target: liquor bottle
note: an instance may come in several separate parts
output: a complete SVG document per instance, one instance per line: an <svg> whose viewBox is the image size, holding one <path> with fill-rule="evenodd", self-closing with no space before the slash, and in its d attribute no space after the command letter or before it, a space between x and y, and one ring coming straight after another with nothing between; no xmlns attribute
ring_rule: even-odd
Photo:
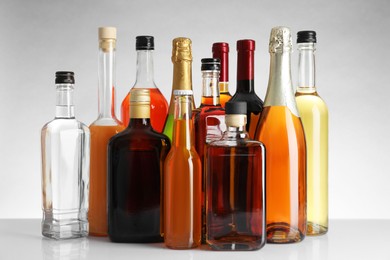
<svg viewBox="0 0 390 260"><path fill-rule="evenodd" d="M265 148L262 143L250 139L246 129L247 106L246 102L226 102L226 120L227 129L221 140L211 142L207 147L205 168L206 174L206 204L207 242L214 250L257 250L264 246L266 240L265 221Z"/></svg>
<svg viewBox="0 0 390 260"><path fill-rule="evenodd" d="M153 53L154 49L154 36L137 36L136 39L137 63L137 68L136 81L132 89L139 88L144 89L148 89L150 93L150 118L151 124L154 130L160 133L162 133L168 110L168 105L165 98L156 85L154 81ZM129 115L131 114L130 100L131 90L121 103L121 116L123 125L127 127L130 119Z"/></svg>
<svg viewBox="0 0 390 260"><path fill-rule="evenodd" d="M175 97L174 124L172 147L164 163L164 236L165 244L168 248L177 249L187 249L196 247L200 245L201 235L201 174L202 166L198 155L194 146L194 132L191 114L193 105L192 90L174 90L173 93Z"/></svg>
<svg viewBox="0 0 390 260"><path fill-rule="evenodd" d="M90 185L89 208L88 218L89 220L89 234L95 236L107 236L107 146L110 138L124 129L124 128L115 116L115 60L116 38L116 28L112 27L101 27L99 30L99 87L98 91L99 99L99 112L97 120L90 125L91 139Z"/></svg>
<svg viewBox="0 0 390 260"><path fill-rule="evenodd" d="M57 71L55 81L57 92L57 99L55 119L46 124L43 128L41 132L42 170L42 188L43 208L42 231L43 236L56 239L63 239L83 237L88 236L88 209L89 183L90 149L90 132L87 126L75 119L73 99L74 83L74 73L66 71Z"/></svg>
<svg viewBox="0 0 390 260"><path fill-rule="evenodd" d="M174 39L172 43L172 58L171 58L173 65L173 76L172 91L169 108L168 115L165 124L163 133L169 137L172 142L174 115L175 104L174 102L175 98L173 92L176 90L192 90L192 57L191 40L188 38L179 37ZM193 99L192 102L192 109L195 109L195 104Z"/></svg>
<svg viewBox="0 0 390 260"><path fill-rule="evenodd" d="M235 94L231 99L231 101L243 101L247 102L247 123L246 128L249 133L250 138L254 138L259 119L263 108L263 101L259 98L255 92L254 85L254 62L255 40L238 40L237 43L237 89Z"/></svg>
<svg viewBox="0 0 390 260"><path fill-rule="evenodd" d="M204 158L205 148L207 144L215 140L219 140L226 129L225 120L225 110L221 107L219 99L219 85L220 59L206 58L201 60L202 80L202 98L200 107L193 111L193 115L195 134L195 148L201 160L202 166L204 165ZM206 232L205 201L205 180L206 176L203 170L202 173L202 242L206 243L205 236Z"/></svg>
<svg viewBox="0 0 390 260"><path fill-rule="evenodd" d="M229 44L224 42L213 43L212 50L213 54L213 58L217 58L220 59L221 65L219 81L220 99L221 106L224 108L225 107L225 103L229 101L232 97L228 90L229 80Z"/></svg>
<svg viewBox="0 0 390 260"><path fill-rule="evenodd" d="M267 150L266 163L266 203L267 237L267 243L292 243L302 241L306 234L306 148L304 132L295 101L291 77L290 60L292 46L290 30L285 27L276 27L271 30L269 50L271 56L269 82L263 110L255 138L265 144Z"/></svg>
<svg viewBox="0 0 390 260"><path fill-rule="evenodd" d="M307 151L307 235L316 235L325 234L328 229L328 110L325 103L317 93L315 82L315 59L314 54L317 40L315 31L299 31L297 40L299 53L299 76L298 87L295 95L298 108L302 121L305 132Z"/></svg>
<svg viewBox="0 0 390 260"><path fill-rule="evenodd" d="M111 138L108 147L108 235L112 242L132 242L137 243L158 242L162 242L160 229L161 187L162 166L166 156L170 148L170 140L164 135L154 131L151 125L150 114L150 104L151 98L148 89L141 89L135 88L131 90L130 101L130 121L128 126L125 130Z"/></svg>

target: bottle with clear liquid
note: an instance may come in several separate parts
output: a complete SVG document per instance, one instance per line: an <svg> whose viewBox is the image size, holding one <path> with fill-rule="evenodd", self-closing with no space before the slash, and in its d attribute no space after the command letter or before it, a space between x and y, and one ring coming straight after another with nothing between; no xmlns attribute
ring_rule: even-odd
<svg viewBox="0 0 390 260"><path fill-rule="evenodd" d="M136 39L137 63L137 71L135 84L132 88L148 89L149 91L151 100L150 105L150 116L151 124L154 130L160 133L162 133L167 115L168 111L168 104L165 98L156 85L154 81L154 67L153 62L154 40L154 36L137 36ZM127 127L129 123L131 111L130 101L131 91L128 94L124 99L121 105L121 116L124 127Z"/></svg>
<svg viewBox="0 0 390 260"><path fill-rule="evenodd" d="M223 108L225 108L225 104L230 100L232 96L231 95L228 88L229 84L229 44L225 42L219 42L213 44L212 49L213 54L213 58L217 58L220 59L221 67L220 72L219 83L220 99L220 103Z"/></svg>
<svg viewBox="0 0 390 260"><path fill-rule="evenodd" d="M255 137L265 145L267 150L266 163L266 210L267 232L267 243L295 243L303 240L306 234L306 147L304 131L294 96L291 75L291 52L292 46L290 29L283 27L274 27L271 32L269 50L271 56L269 81L263 109Z"/></svg>
<svg viewBox="0 0 390 260"><path fill-rule="evenodd" d="M164 129L163 133L169 137L172 142L174 117L175 101L175 97L173 93L176 90L192 90L192 41L188 38L180 37L174 39L172 43L172 52L173 74L172 92L170 102L169 108L168 115L165 122ZM195 104L192 98L192 109L195 109Z"/></svg>
<svg viewBox="0 0 390 260"><path fill-rule="evenodd" d="M194 129L192 119L192 107L193 103L192 90L174 90L175 102L174 128L173 133L172 147L164 163L164 240L166 247L174 249L189 249L199 246L201 242L201 179L202 167L200 159L195 149L194 134Z"/></svg>
<svg viewBox="0 0 390 260"><path fill-rule="evenodd" d="M295 95L297 104L305 132L307 151L307 235L318 235L325 234L328 230L328 110L326 104L318 94L316 89L315 78L315 58L314 54L317 40L315 31L299 31L297 40L299 55L298 87Z"/></svg>
<svg viewBox="0 0 390 260"><path fill-rule="evenodd" d="M74 72L60 71L56 73L57 101L55 119L46 124L41 131L42 165L42 188L43 208L42 231L43 236L56 239L63 239L84 237L88 235L88 223L89 183L90 149L90 132L87 126L75 119L73 99L74 83Z"/></svg>
<svg viewBox="0 0 390 260"><path fill-rule="evenodd" d="M116 28L112 27L101 27L99 30L99 86L98 90L99 104L99 111L98 118L89 127L91 134L91 152L90 175L90 182L89 211L88 215L89 223L89 234L95 236L107 236L107 148L110 138L123 130L124 128L115 115L115 60L116 38Z"/></svg>
<svg viewBox="0 0 390 260"><path fill-rule="evenodd" d="M211 142L207 147L205 167L206 185L206 203L207 243L215 250L257 250L263 247L266 241L265 204L265 146L261 143L250 139L246 129L247 106L246 102L226 102L226 120L227 130L220 140Z"/></svg>

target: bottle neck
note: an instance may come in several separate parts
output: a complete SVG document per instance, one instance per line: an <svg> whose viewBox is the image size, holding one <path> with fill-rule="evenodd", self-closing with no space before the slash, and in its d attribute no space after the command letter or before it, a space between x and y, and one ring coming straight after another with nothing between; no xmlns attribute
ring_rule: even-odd
<svg viewBox="0 0 390 260"><path fill-rule="evenodd" d="M202 96L201 105L217 106L220 105L219 81L219 71L215 70L216 71L202 71Z"/></svg>
<svg viewBox="0 0 390 260"><path fill-rule="evenodd" d="M173 93L174 90L192 90L192 61L190 60L178 60L173 62L173 76L172 91L170 105L169 110L169 114L173 115L174 114L175 106L175 99ZM192 99L192 106L193 110L195 107L194 102Z"/></svg>
<svg viewBox="0 0 390 260"><path fill-rule="evenodd" d="M153 55L153 51L151 50L137 50L137 70L135 88L156 88L154 81L154 74Z"/></svg>
<svg viewBox="0 0 390 260"><path fill-rule="evenodd" d="M172 146L177 147L185 147L188 151L194 146L194 142L192 114L192 110L193 96L176 96L175 99L174 128L173 133Z"/></svg>
<svg viewBox="0 0 390 260"><path fill-rule="evenodd" d="M247 117L246 115L238 114L229 114L225 115L225 122L227 127L227 131L225 132L225 136L230 138L233 137L240 137L244 138L249 136L246 130Z"/></svg>
<svg viewBox="0 0 390 260"><path fill-rule="evenodd" d="M55 117L58 118L75 118L74 109L73 97L74 85L72 84L56 84L56 113Z"/></svg>
<svg viewBox="0 0 390 260"><path fill-rule="evenodd" d="M298 74L298 86L297 91L303 93L312 93L316 91L315 82L315 54L314 56L315 48L315 43L299 43L298 46L299 53Z"/></svg>
<svg viewBox="0 0 390 260"><path fill-rule="evenodd" d="M151 125L150 118L130 118L128 128L151 128Z"/></svg>
<svg viewBox="0 0 390 260"><path fill-rule="evenodd" d="M237 54L237 92L244 93L254 93L254 51L252 50L239 50Z"/></svg>
<svg viewBox="0 0 390 260"><path fill-rule="evenodd" d="M105 42L105 48L99 47L99 66L98 70L99 80L98 99L99 99L98 105L99 115L99 119L104 118L116 118L115 113L115 42L112 42L111 45L106 45L111 42Z"/></svg>

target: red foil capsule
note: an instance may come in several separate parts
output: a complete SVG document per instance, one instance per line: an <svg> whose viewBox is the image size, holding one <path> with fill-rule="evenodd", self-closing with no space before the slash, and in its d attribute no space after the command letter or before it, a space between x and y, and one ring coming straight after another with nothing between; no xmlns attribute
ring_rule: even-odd
<svg viewBox="0 0 390 260"><path fill-rule="evenodd" d="M219 79L220 82L228 82L229 80L229 44L225 42L218 42L213 44L212 49L213 54L213 58L219 58L221 62L220 78Z"/></svg>
<svg viewBox="0 0 390 260"><path fill-rule="evenodd" d="M255 41L250 39L243 39L245 40L241 40L237 41L237 80L253 80L254 78L254 57L255 45Z"/></svg>

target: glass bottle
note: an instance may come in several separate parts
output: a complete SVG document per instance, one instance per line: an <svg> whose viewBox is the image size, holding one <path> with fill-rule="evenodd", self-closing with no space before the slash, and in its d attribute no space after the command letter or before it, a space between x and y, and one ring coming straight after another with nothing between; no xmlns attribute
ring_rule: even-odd
<svg viewBox="0 0 390 260"><path fill-rule="evenodd" d="M299 31L297 40L299 53L298 87L295 95L297 104L305 132L307 151L307 235L316 235L325 234L328 229L328 110L326 105L317 92L315 84L315 59L314 54L317 40L315 31Z"/></svg>
<svg viewBox="0 0 390 260"><path fill-rule="evenodd" d="M167 115L168 111L168 105L165 98L156 85L154 81L153 53L154 49L154 36L137 36L136 39L137 63L137 68L136 81L132 89L139 88L149 90L151 102L150 103L150 119L153 129L157 132L162 133ZM127 127L129 122L131 112L130 101L131 90L124 99L121 105L121 116L124 127Z"/></svg>
<svg viewBox="0 0 390 260"><path fill-rule="evenodd" d="M125 130L111 138L108 147L108 234L111 241L116 242L131 242L135 243L162 242L162 238L160 234L161 190L162 165L170 148L170 141L165 135L155 132L151 126L150 117L150 102L151 98L148 89L141 89L135 88L131 90L130 101L130 121L128 126Z"/></svg>
<svg viewBox="0 0 390 260"><path fill-rule="evenodd" d="M43 236L56 239L63 239L83 237L88 236L88 217L89 176L90 156L90 133L88 127L75 119L73 99L74 83L74 73L65 71L57 71L55 80L57 92L57 99L55 119L46 124L41 131L42 171L42 188L43 208L42 231Z"/></svg>
<svg viewBox="0 0 390 260"><path fill-rule="evenodd" d="M306 234L306 148L304 132L294 97L291 75L290 64L292 44L290 30L285 27L274 27L271 32L269 50L271 56L269 82L263 110L255 138L265 144L267 150L266 163L266 203L267 237L267 243L295 243L303 240Z"/></svg>
<svg viewBox="0 0 390 260"><path fill-rule="evenodd" d="M254 138L255 133L258 123L263 107L263 101L259 98L255 92L254 85L254 61L255 41L246 39L237 41L237 89L235 94L231 99L231 101L243 101L247 102L247 123L246 128L249 133L250 138Z"/></svg>
<svg viewBox="0 0 390 260"><path fill-rule="evenodd" d="M98 91L99 101L99 114L97 119L89 127L91 134L90 188L88 220L89 218L89 234L93 236L107 236L107 146L110 138L124 129L124 128L115 116L115 60L116 38L116 28L112 27L101 27L99 30L99 87Z"/></svg>
<svg viewBox="0 0 390 260"><path fill-rule="evenodd" d="M173 127L174 117L175 101L174 103L175 98L173 92L176 90L192 90L192 51L191 47L192 43L190 39L188 38L179 37L174 39L172 43L172 58L171 58L173 65L173 76L172 91L169 108L168 115L165 124L163 133L169 137L172 142ZM192 109L195 109L195 104L193 99L192 102Z"/></svg>
<svg viewBox="0 0 390 260"><path fill-rule="evenodd" d="M215 140L219 140L226 129L225 120L225 110L221 107L219 99L219 85L220 59L206 58L201 60L202 66L201 65L202 75L202 98L200 107L193 111L193 115L195 134L195 148L201 160L202 166L204 165L204 158L205 148L207 144ZM206 176L202 169L202 242L206 243L205 236L206 232L205 201L205 180Z"/></svg>
<svg viewBox="0 0 390 260"><path fill-rule="evenodd" d="M266 240L265 219L265 148L262 143L251 140L245 128L247 113L247 102L226 102L226 120L227 129L221 140L211 142L207 147L205 167L206 174L206 204L207 242L214 250L257 250L264 246Z"/></svg>
<svg viewBox="0 0 390 260"><path fill-rule="evenodd" d="M175 102L175 110L172 148L165 160L164 167L164 234L165 245L169 248L176 249L187 249L196 247L200 245L201 235L201 174L202 166L194 145L194 131L192 119L192 104L193 106L192 90L174 90Z"/></svg>
<svg viewBox="0 0 390 260"><path fill-rule="evenodd" d="M220 99L220 103L223 108L225 107L225 103L229 101L232 97L228 90L229 80L229 44L224 42L213 43L212 50L213 54L213 58L217 58L220 59L221 65L219 81Z"/></svg>

